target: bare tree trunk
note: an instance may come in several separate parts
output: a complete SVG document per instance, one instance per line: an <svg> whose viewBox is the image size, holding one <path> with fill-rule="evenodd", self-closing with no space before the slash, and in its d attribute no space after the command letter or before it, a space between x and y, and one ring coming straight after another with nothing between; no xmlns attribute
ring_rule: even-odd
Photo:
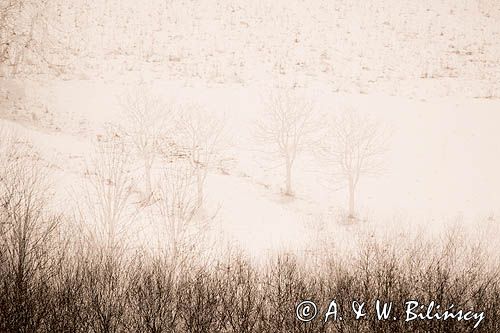
<svg viewBox="0 0 500 333"><path fill-rule="evenodd" d="M108 237L107 251L107 255L113 258L114 251L115 245L115 229L114 222L110 222L108 226L108 233L107 237Z"/></svg>
<svg viewBox="0 0 500 333"><path fill-rule="evenodd" d="M355 184L352 176L349 176L349 219L354 219L355 217Z"/></svg>
<svg viewBox="0 0 500 333"><path fill-rule="evenodd" d="M175 227L175 226L171 229L171 234L167 236L168 246L169 250L168 254L170 263L172 267L173 267L175 263L175 259L177 255L178 243L177 231Z"/></svg>
<svg viewBox="0 0 500 333"><path fill-rule="evenodd" d="M151 198L152 190L151 171L152 167L152 162L150 161L146 158L144 162L145 163L144 168L145 166L145 193L148 200Z"/></svg>
<svg viewBox="0 0 500 333"><path fill-rule="evenodd" d="M203 188L204 184L203 183L203 177L201 173L202 172L198 166L197 171L197 207L200 208L203 204L203 195L204 197Z"/></svg>
<svg viewBox="0 0 500 333"><path fill-rule="evenodd" d="M292 186L291 175L292 177L292 163L289 157L287 157L286 160L286 185L285 194L288 195L293 195Z"/></svg>

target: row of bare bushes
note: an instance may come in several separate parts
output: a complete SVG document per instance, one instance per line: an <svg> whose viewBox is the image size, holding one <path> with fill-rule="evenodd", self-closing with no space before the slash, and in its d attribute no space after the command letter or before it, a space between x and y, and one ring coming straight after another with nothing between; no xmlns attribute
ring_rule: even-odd
<svg viewBox="0 0 500 333"><path fill-rule="evenodd" d="M454 304L460 308L484 311L487 317L476 330L480 332L498 332L499 326L500 287L498 273L483 266L484 259L467 251L467 264L457 269L452 255L439 251L430 252L422 251L409 255L375 249L376 244L368 245L352 262L334 257L313 270L294 255L282 254L268 258L265 264L256 264L240 255L205 266L185 264L177 267L164 256L138 253L130 257L114 257L99 251L90 251L70 256L55 249L31 254L24 258L16 251L31 250L18 242L9 249L2 243L0 309L0 331L5 332L409 332L470 332L475 322L443 321L378 321L372 316L357 321L349 310L352 299L365 301L368 309L378 299L396 303L395 315L404 318L402 304L404 300L416 299L424 303L432 301L446 305ZM318 304L320 313L317 319L307 323L296 320L295 309L300 300L311 299ZM343 320L322 321L331 299L336 299ZM460 245L456 250L468 251Z"/></svg>

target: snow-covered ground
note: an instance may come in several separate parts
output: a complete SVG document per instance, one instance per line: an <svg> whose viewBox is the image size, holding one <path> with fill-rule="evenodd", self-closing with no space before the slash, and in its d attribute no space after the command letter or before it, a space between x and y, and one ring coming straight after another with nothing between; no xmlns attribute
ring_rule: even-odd
<svg viewBox="0 0 500 333"><path fill-rule="evenodd" d="M359 225L397 228L416 228L420 224L432 231L459 220L470 223L485 219L497 224L500 211L500 140L500 100L452 97L419 99L378 94L346 94L321 86L304 89L304 93L312 98L319 114L336 112L346 105L377 117L393 131L383 173L375 178L362 178L357 195L357 207L363 220ZM328 232L336 232L343 237L349 234L350 227L337 223L347 207L347 190L335 188L327 167L312 153L300 157L294 170L295 198L280 195L284 174L281 166L270 162L262 152L253 135L256 122L261 115L266 87L258 85L187 86L179 82L155 81L147 87L167 101L178 103L199 103L207 112L224 118L226 123L224 157L231 162L224 174L214 167L209 174L206 191L207 209L217 212L213 230L222 231L254 254L273 248L298 248L313 232L319 222L326 224ZM24 98L36 102L39 110L51 115L51 119L40 117L22 117L4 108L4 119L1 124L30 139L52 172L56 192L54 207L64 207L69 193L75 194L84 175L86 164L93 151L92 143L106 124L120 119L119 98L135 86L119 82L93 81L46 81L25 85ZM143 214L137 223L147 223L147 214Z"/></svg>

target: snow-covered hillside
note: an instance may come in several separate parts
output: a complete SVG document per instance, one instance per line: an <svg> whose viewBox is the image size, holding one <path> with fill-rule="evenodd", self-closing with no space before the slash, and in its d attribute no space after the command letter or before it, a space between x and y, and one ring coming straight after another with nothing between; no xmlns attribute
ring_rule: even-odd
<svg viewBox="0 0 500 333"><path fill-rule="evenodd" d="M376 177L363 179L357 192L359 210L364 224L402 228L417 224L438 229L454 221L476 222L480 220L497 219L500 196L497 190L500 186L500 142L497 127L500 104L499 100L458 98L437 98L422 100L378 94L347 94L324 89L304 89L304 93L314 99L318 114L334 113L343 107L350 106L379 118L393 130L383 173ZM188 87L174 82L158 81L150 88L166 99L179 104L195 102L204 106L206 112L215 116L225 116L227 142L218 161L210 171L205 193L210 211L216 214L213 227L236 239L256 253L271 247L300 246L312 224L322 222L340 233L346 227L338 224L346 209L346 187L338 187L338 182L330 176L328 167L312 153L301 156L295 169L296 197L288 198L281 195L283 176L282 166L268 159L262 152L254 136L255 125L263 111L264 88L260 86L246 86ZM93 143L104 130L106 124L119 122L121 115L119 97L136 86L129 84L114 84L101 81L61 81L39 82L31 81L24 100L38 100L41 104L42 116L23 118L21 111L6 108L2 124L29 138L54 177L52 181L56 188L55 207L69 208L63 204L69 194L76 195L93 152ZM147 223L148 215L144 212L137 223ZM52 118L43 118L44 111L50 113ZM162 169L161 163L157 163L154 168Z"/></svg>

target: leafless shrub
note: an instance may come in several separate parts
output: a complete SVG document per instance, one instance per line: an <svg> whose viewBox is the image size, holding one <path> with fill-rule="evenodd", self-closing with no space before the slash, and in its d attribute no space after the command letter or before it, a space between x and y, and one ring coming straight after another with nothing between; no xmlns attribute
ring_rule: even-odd
<svg viewBox="0 0 500 333"><path fill-rule="evenodd" d="M51 281L51 292L50 303L48 307L49 314L45 324L44 332L89 332L91 325L90 313L86 307L87 302L87 298L82 295L86 295L87 291L84 278L85 274L85 261L79 256L72 255L64 258L59 264Z"/></svg>
<svg viewBox="0 0 500 333"><path fill-rule="evenodd" d="M164 256L151 256L141 255L140 260L135 260L135 265L131 267L132 272L129 276L130 282L130 288L127 293L128 309L128 324L127 329L137 332L148 332L152 333L163 332L174 332L179 323L179 307L181 303L182 295L179 290L176 276L181 274L174 274L173 267Z"/></svg>
<svg viewBox="0 0 500 333"><path fill-rule="evenodd" d="M9 153L1 155L2 169L0 175L0 330L8 332L28 332L40 330L47 316L50 302L50 283L60 259L60 253L54 249L61 244L56 243L57 229L60 221L59 217L51 214L46 208L48 201L47 185L43 181L45 176L36 161L29 159L21 152L29 152L16 150L15 144L12 150L2 147L1 151ZM18 142L14 137L10 143Z"/></svg>
<svg viewBox="0 0 500 333"><path fill-rule="evenodd" d="M230 332L246 332L244 333L259 332L260 323L258 322L262 319L264 300L263 290L258 273L247 259L241 255L230 259L231 260L226 264L221 263L216 267L224 282L223 288L220 289L221 309L220 318Z"/></svg>
<svg viewBox="0 0 500 333"><path fill-rule="evenodd" d="M264 296L265 302L263 315L259 324L261 326L259 331L290 332L314 332L321 331L322 323L321 321L306 326L301 322L296 319L295 310L296 305L303 300L310 299L319 300L320 295L316 289L321 285L316 285L319 277L315 277L313 272L307 272L302 264L294 254L283 253L271 258L267 266L262 273L261 277L264 290Z"/></svg>
<svg viewBox="0 0 500 333"><path fill-rule="evenodd" d="M104 333L121 332L123 330L127 305L126 295L129 287L126 275L126 263L123 258L118 256L110 257L106 251L92 251L91 255L87 257L87 262L85 267L83 279L84 283L84 306L90 322L89 324L91 331Z"/></svg>
<svg viewBox="0 0 500 333"><path fill-rule="evenodd" d="M220 320L220 294L224 281L210 270L204 269L195 269L190 273L182 275L179 282L179 286L183 301L180 304L180 325L179 330L187 332L200 333L210 331L218 331L222 328L222 324Z"/></svg>

